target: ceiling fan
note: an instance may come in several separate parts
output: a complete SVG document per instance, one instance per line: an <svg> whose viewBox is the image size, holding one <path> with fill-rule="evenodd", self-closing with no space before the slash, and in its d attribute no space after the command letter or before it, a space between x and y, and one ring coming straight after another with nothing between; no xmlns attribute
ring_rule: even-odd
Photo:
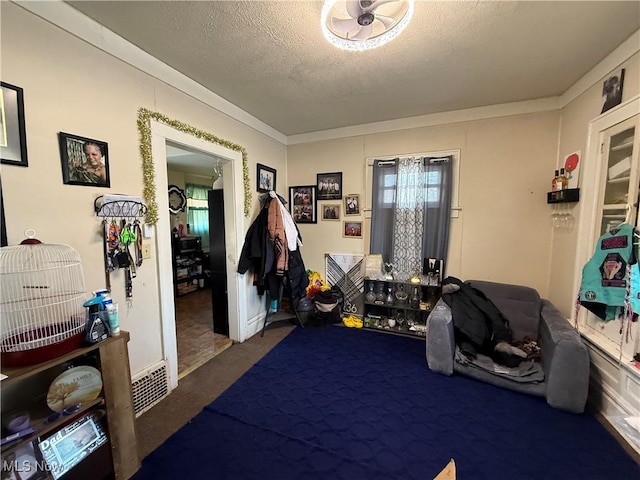
<svg viewBox="0 0 640 480"><path fill-rule="evenodd" d="M414 0L327 0L323 6L322 17L322 26L325 37L335 45L342 48L353 50L358 50L374 48L389 41L400 33L407 25L413 13Z"/></svg>

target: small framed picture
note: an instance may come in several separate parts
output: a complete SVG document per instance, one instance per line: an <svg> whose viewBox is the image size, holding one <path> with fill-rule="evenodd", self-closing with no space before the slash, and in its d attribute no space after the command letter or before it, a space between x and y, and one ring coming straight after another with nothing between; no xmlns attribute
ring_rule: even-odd
<svg viewBox="0 0 640 480"><path fill-rule="evenodd" d="M258 163L256 176L257 180L257 192L268 192L276 189L276 170L267 166Z"/></svg>
<svg viewBox="0 0 640 480"><path fill-rule="evenodd" d="M321 206L322 212L322 220L335 221L340 220L340 212L341 204L325 204Z"/></svg>
<svg viewBox="0 0 640 480"><path fill-rule="evenodd" d="M342 198L342 172L336 172L332 173L327 173L317 174L317 182L318 200L333 200Z"/></svg>
<svg viewBox="0 0 640 480"><path fill-rule="evenodd" d="M316 186L312 185L300 186L289 187L289 200L290 212L295 222L300 223L317 223L317 209Z"/></svg>
<svg viewBox="0 0 640 480"><path fill-rule="evenodd" d="M625 69L620 69L603 82L602 97L603 106L601 112L602 113L620 104L622 100L623 83L624 79Z"/></svg>
<svg viewBox="0 0 640 480"><path fill-rule="evenodd" d="M344 197L345 212L345 216L356 215L360 215L360 211L359 194L349 194Z"/></svg>
<svg viewBox="0 0 640 480"><path fill-rule="evenodd" d="M110 179L108 157L108 145L106 142L70 134L69 133L59 132L59 143L62 166L63 180L64 184L104 187L110 187Z"/></svg>
<svg viewBox="0 0 640 480"><path fill-rule="evenodd" d="M2 82L0 82L0 163L27 167L28 165L24 108L23 89L19 87Z"/></svg>
<svg viewBox="0 0 640 480"><path fill-rule="evenodd" d="M358 222L345 221L343 224L343 237L352 238L362 238L362 222Z"/></svg>

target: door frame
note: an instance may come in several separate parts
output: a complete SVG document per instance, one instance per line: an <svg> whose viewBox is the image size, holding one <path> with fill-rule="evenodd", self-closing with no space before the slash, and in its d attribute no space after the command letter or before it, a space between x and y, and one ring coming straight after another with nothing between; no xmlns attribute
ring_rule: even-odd
<svg viewBox="0 0 640 480"><path fill-rule="evenodd" d="M225 205L225 241L227 273L229 336L233 341L243 342L246 335L246 325L241 325L241 319L247 319L247 296L246 287L241 276L236 273L237 265L244 239L242 232L244 198L242 153L233 150L180 131L155 120L150 120L152 156L155 160L154 171L156 186L168 185L168 179L166 157L166 144L167 140L177 144L209 154L223 160L223 193ZM158 279L163 355L168 367L169 384L173 390L178 385L178 370L175 316L175 305L172 264L171 235L168 195L164 195L162 187L157 189L158 220L156 226L156 260L158 267Z"/></svg>

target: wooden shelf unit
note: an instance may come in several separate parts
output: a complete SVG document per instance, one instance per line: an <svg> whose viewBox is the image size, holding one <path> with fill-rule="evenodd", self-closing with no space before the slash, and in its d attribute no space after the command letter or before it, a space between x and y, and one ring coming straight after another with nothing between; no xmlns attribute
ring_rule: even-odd
<svg viewBox="0 0 640 480"><path fill-rule="evenodd" d="M49 361L29 366L3 369L2 373L8 377L0 382L0 391L3 415L19 409L28 412L31 418L31 426L37 430L32 434L2 446L2 456L22 445L57 431L64 426L90 412L100 410L105 412L104 419L110 452L106 449L101 447L83 460L66 474L64 478L82 478L81 472L91 472L91 478L111 478L126 480L133 476L141 466L138 451L127 343L129 339L129 332L122 331L118 335L91 346L80 348ZM46 407L46 396L51 381L67 368L86 364L96 367L101 373L103 385L101 395L93 401L83 404L80 410L70 415L65 415L50 424L44 424L44 420L53 412ZM104 460L110 457L110 461Z"/></svg>

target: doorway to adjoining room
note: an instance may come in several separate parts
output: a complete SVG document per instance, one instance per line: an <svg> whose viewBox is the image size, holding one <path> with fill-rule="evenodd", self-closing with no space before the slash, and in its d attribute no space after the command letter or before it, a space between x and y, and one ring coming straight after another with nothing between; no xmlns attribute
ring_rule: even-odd
<svg viewBox="0 0 640 480"><path fill-rule="evenodd" d="M232 342L229 336L226 284L224 229L224 204L222 198L222 160L212 155L167 142L167 175L170 200L170 218L175 308L175 319L178 365L178 378L184 377L230 346Z"/></svg>

